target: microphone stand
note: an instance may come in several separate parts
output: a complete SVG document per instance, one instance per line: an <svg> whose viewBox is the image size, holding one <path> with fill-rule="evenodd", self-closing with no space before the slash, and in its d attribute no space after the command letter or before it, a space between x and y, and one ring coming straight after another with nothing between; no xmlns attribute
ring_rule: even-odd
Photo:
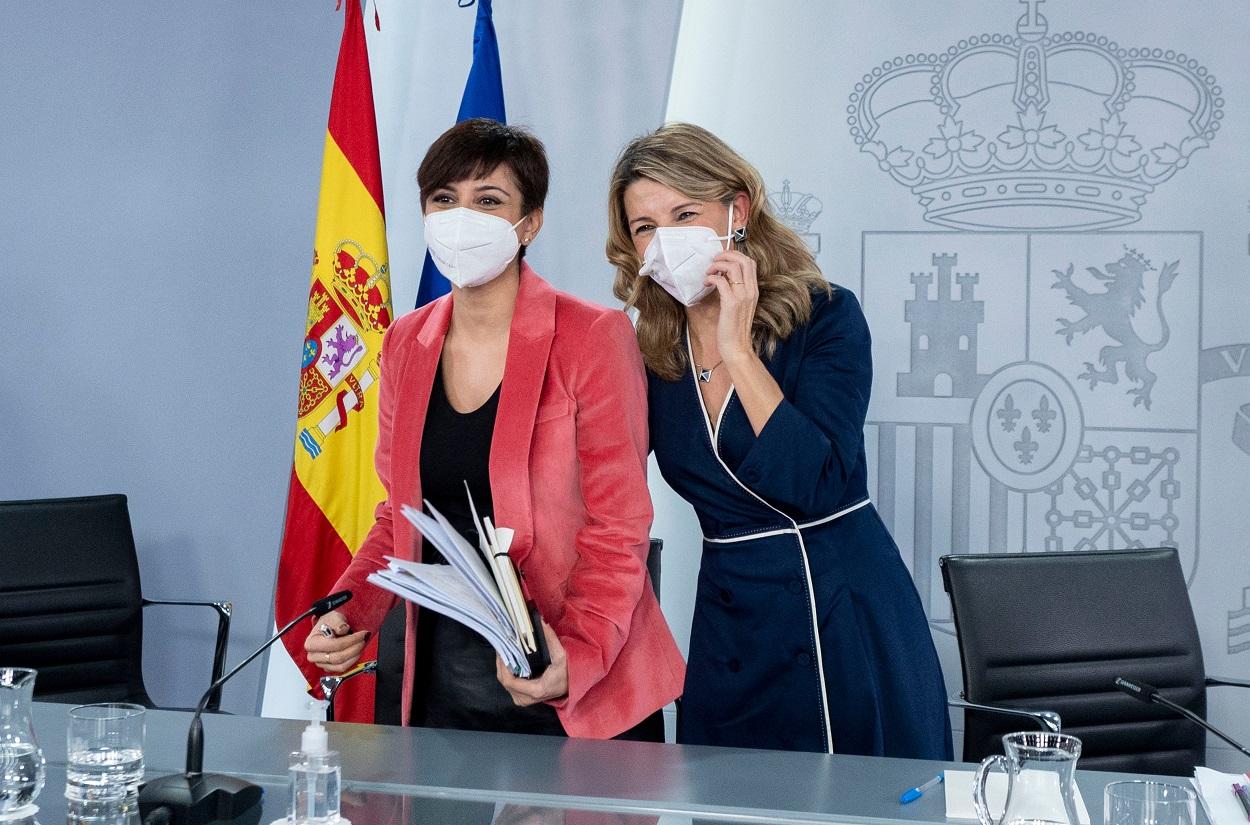
<svg viewBox="0 0 1250 825"><path fill-rule="evenodd" d="M1250 749L1208 722L1200 716L1187 708L1162 696L1157 688L1143 682L1129 680L1123 677L1117 677L1114 682L1115 686L1125 693L1145 703L1158 704L1180 715L1221 739L1246 756L1250 756Z"/></svg>
<svg viewBox="0 0 1250 825"><path fill-rule="evenodd" d="M169 825L205 825L219 821L238 821L252 825L259 822L263 789L243 779L223 774L202 772L204 745L202 715L212 694L243 668L309 616L321 616L347 602L351 597L350 591L340 591L315 602L311 607L287 624L249 656L209 686L199 701L188 731L185 772L161 777L145 784L139 791L140 814L145 818L162 808L169 813Z"/></svg>
<svg viewBox="0 0 1250 825"><path fill-rule="evenodd" d="M1179 704L1172 701L1156 693L1151 699L1152 702L1167 708L1205 729L1245 755L1250 757L1250 749L1219 729L1209 723L1200 716Z"/></svg>

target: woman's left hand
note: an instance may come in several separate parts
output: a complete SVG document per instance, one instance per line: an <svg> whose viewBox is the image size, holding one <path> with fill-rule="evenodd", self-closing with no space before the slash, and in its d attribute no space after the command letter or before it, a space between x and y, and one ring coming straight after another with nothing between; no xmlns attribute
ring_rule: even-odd
<svg viewBox="0 0 1250 825"><path fill-rule="evenodd" d="M526 707L565 696L568 692L568 669L566 653L556 634L544 620L541 628L546 639L551 662L539 677L530 679L514 676L508 669L501 658L497 657L497 678L510 695L517 706Z"/></svg>
<svg viewBox="0 0 1250 825"><path fill-rule="evenodd" d="M715 257L707 273L706 283L714 285L719 293L720 307L717 331L717 345L720 356L727 364L754 355L752 327L759 294L755 261L741 252L730 250L721 253Z"/></svg>

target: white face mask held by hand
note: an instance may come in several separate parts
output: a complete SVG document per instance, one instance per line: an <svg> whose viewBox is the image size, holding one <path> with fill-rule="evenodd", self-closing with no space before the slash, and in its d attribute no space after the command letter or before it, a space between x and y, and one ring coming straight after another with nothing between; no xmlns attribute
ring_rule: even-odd
<svg viewBox="0 0 1250 825"><path fill-rule="evenodd" d="M704 226L657 227L644 253L644 262L638 275L649 277L662 287L679 302L686 306L694 306L716 287L705 283L708 269L716 256L726 249L721 243L732 238L733 204L729 208L728 228L726 236L717 236L713 230Z"/></svg>
<svg viewBox="0 0 1250 825"><path fill-rule="evenodd" d="M503 218L463 207L457 208L432 212L424 217L424 230L427 247L440 272L453 284L462 288L477 286L486 283L500 275L517 254L520 244L515 228L524 218L511 225Z"/></svg>

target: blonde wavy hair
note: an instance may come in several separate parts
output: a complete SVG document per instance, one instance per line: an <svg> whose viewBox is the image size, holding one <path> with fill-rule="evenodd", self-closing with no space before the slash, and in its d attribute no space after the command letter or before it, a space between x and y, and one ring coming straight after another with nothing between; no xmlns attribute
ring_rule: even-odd
<svg viewBox="0 0 1250 825"><path fill-rule="evenodd" d="M687 123L670 123L629 143L619 156L610 182L607 257L616 268L613 290L617 298L638 311L637 336L646 366L664 380L678 380L689 365L682 337L686 321L685 308L650 278L637 274L643 262L633 243L624 206L624 192L634 181L648 178L696 201L729 203L739 193L746 193L751 203L746 221L747 237L735 247L756 261L759 291L753 326L753 338L757 353L765 357L810 317L812 290L830 292L830 285L821 274L807 245L772 213L760 173L728 145L706 129Z"/></svg>

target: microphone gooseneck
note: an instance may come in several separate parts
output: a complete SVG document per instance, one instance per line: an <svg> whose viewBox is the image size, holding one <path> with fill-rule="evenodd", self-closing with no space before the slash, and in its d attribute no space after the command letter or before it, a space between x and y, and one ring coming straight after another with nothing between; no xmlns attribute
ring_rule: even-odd
<svg viewBox="0 0 1250 825"><path fill-rule="evenodd" d="M348 602L352 597L351 591L343 590L332 594L316 601L309 608L287 624L256 650L232 669L210 685L201 698L197 706L188 731L185 771L187 775L196 775L202 772L203 750L203 740L202 715L213 692L236 674L302 621L310 616L320 617Z"/></svg>
<svg viewBox="0 0 1250 825"><path fill-rule="evenodd" d="M287 624L245 659L209 686L198 703L188 730L185 772L157 778L145 784L140 790L139 801L140 814L154 823L161 822L184 825L222 819L253 825L259 820L262 791L260 787L243 779L221 774L206 774L202 772L204 745L202 715L212 693L302 621L310 616L320 616L346 603L352 596L351 591L339 591L315 602L305 611Z"/></svg>
<svg viewBox="0 0 1250 825"><path fill-rule="evenodd" d="M1213 734L1245 755L1250 756L1250 749L1187 708L1162 696L1157 688L1147 683L1118 676L1114 681L1114 685L1121 691L1143 703L1160 705L1183 717Z"/></svg>

